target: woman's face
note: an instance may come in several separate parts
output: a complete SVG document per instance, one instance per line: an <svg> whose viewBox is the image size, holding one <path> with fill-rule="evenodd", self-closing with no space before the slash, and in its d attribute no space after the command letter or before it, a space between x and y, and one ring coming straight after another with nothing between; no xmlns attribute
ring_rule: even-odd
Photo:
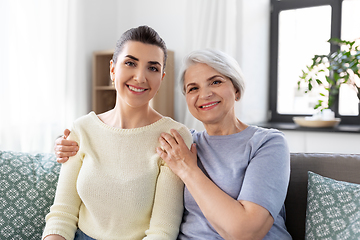
<svg viewBox="0 0 360 240"><path fill-rule="evenodd" d="M239 92L235 89L231 80L227 77L221 74L211 67L202 63L196 63L187 69L184 76L184 81L185 95L189 111L190 111L193 116L205 124L218 124L228 120L232 120L235 116L234 106L236 98L240 97Z"/></svg>
<svg viewBox="0 0 360 240"><path fill-rule="evenodd" d="M110 67L110 72L112 80L115 82L115 86L117 93L117 97L122 99L120 102L132 107L141 107L149 104L149 102L159 90L161 82L165 74L163 74L163 67L164 55L163 51L160 47L150 44L146 44L136 41L128 41L124 46L121 52L119 54L115 65L111 60Z"/></svg>

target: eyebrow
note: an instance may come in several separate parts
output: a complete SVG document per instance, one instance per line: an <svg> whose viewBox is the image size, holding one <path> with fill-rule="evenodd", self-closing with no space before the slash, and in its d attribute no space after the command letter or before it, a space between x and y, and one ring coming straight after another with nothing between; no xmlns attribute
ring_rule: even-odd
<svg viewBox="0 0 360 240"><path fill-rule="evenodd" d="M136 61L139 61L139 59L131 55L127 55L124 57L127 57ZM149 61L148 63L152 64L153 65L158 65L162 66L159 62L155 61Z"/></svg>

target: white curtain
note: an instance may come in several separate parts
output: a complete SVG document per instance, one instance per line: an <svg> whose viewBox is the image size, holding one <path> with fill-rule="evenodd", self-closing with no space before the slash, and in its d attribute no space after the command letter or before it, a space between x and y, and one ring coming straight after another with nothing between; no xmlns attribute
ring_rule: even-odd
<svg viewBox="0 0 360 240"><path fill-rule="evenodd" d="M74 93L71 94L69 81L74 80L71 76L71 67L76 61L67 61L73 58L71 51L73 44L68 36L73 30L73 26L70 21L74 18L70 0L0 0L0 27L1 31L0 48L0 150L7 150L31 152L51 152L55 140L74 118L73 113L66 111L67 105L74 97Z"/></svg>
<svg viewBox="0 0 360 240"><path fill-rule="evenodd" d="M186 52L198 49L211 48L218 49L227 53L234 57L236 56L237 38L237 30L238 26L237 17L237 0L187 0L187 6L186 39L185 45L186 47ZM180 119L190 128L200 130L204 130L202 123L196 119L186 110L184 119Z"/></svg>

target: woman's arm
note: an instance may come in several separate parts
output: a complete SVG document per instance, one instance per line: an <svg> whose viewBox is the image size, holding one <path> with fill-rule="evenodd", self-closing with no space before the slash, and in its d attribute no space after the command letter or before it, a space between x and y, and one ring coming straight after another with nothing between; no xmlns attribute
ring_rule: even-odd
<svg viewBox="0 0 360 240"><path fill-rule="evenodd" d="M175 131L171 131L174 137L165 133L160 137L160 142L164 150L157 148L158 153L173 171L176 174L180 177L199 206L204 215L219 234L225 239L261 239L265 236L272 226L274 221L268 210L257 204L247 201L239 201L231 197L214 184L201 170L197 165L196 147L193 143L190 152L184 143L180 135Z"/></svg>
<svg viewBox="0 0 360 240"><path fill-rule="evenodd" d="M77 142L72 140L67 140L68 137L70 133L70 131L69 129L65 129L64 134L64 136L60 137L57 139L56 139L54 147L55 154L57 158L57 162L61 163L65 163L71 156L75 156L77 152L79 149Z"/></svg>
<svg viewBox="0 0 360 240"><path fill-rule="evenodd" d="M177 239L183 214L183 196L184 184L179 177L175 175L169 167L161 160L162 162L159 175L157 179L155 195L149 229L145 232L147 237L143 239ZM185 147L190 146L192 141L192 137L188 129L182 128L181 132L186 142Z"/></svg>
<svg viewBox="0 0 360 240"><path fill-rule="evenodd" d="M81 168L82 164L81 154L79 153L66 163L62 164L57 185L56 192L53 205L51 206L50 211L46 216L46 223L43 234L43 238L54 237L62 236L66 239L72 239L77 229L78 216L81 200L78 194L76 185L79 172ZM69 138L74 138L76 136L72 133Z"/></svg>

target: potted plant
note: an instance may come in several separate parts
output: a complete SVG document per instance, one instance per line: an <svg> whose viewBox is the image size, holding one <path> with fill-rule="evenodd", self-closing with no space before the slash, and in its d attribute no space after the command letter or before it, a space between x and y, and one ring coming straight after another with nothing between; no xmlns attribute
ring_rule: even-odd
<svg viewBox="0 0 360 240"><path fill-rule="evenodd" d="M317 86L321 87L323 90L320 94L318 102L313 108L321 110L329 108L330 110L338 98L339 90L341 84L350 84L356 92L360 102L360 52L359 45L354 41L347 41L336 38L332 38L327 41L340 46L339 50L332 52L327 55L315 55L312 59L312 63L310 66L306 66L307 70L303 70L298 83L298 90L305 86L305 93L313 90Z"/></svg>

